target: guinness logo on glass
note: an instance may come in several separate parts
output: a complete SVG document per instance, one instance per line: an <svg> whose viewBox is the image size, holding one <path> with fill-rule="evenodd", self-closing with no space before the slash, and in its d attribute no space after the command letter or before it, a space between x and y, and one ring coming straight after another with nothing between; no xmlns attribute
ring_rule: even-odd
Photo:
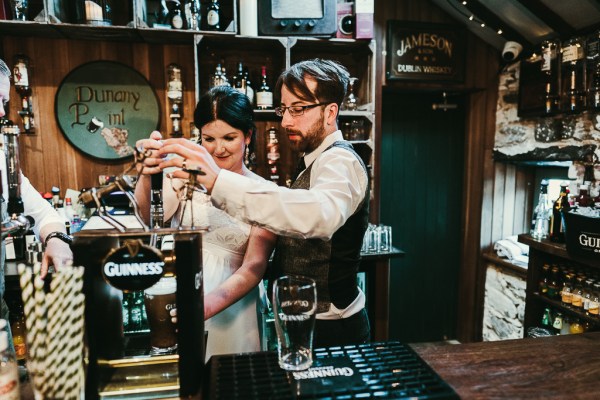
<svg viewBox="0 0 600 400"><path fill-rule="evenodd" d="M143 290L152 286L159 281L163 274L165 264L161 252L154 248L143 244L141 240L137 239L125 240L123 246L110 252L102 264L102 273L105 279L109 284L118 289L132 291Z"/></svg>

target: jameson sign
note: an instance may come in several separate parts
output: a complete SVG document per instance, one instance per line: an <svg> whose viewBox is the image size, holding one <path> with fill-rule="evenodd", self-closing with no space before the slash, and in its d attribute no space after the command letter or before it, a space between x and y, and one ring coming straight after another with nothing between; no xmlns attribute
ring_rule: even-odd
<svg viewBox="0 0 600 400"><path fill-rule="evenodd" d="M148 137L149 133L158 128L160 115L159 103L155 93L149 82L137 71L126 65L110 61L95 61L80 66L73 70L65 77L56 94L55 109L59 126L71 144L90 156L102 159L119 159L131 156L136 140Z"/></svg>
<svg viewBox="0 0 600 400"><path fill-rule="evenodd" d="M464 29L448 25L420 23L399 21L388 21L386 75L388 80L418 80L429 81L433 80L446 81L462 81L464 76L465 38Z"/></svg>

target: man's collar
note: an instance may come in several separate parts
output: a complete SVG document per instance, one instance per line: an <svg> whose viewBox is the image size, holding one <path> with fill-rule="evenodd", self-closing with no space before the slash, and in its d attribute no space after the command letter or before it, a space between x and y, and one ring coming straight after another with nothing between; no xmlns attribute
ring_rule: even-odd
<svg viewBox="0 0 600 400"><path fill-rule="evenodd" d="M311 165L314 160L326 149L332 144L337 141L344 140L342 133L339 129L330 134L324 137L324 138L320 145L313 151L309 153L304 153L304 159L307 166Z"/></svg>

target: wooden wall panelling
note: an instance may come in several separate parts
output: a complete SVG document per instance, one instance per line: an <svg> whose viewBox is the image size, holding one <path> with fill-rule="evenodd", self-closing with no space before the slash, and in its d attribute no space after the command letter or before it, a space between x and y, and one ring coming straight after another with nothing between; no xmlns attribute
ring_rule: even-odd
<svg viewBox="0 0 600 400"><path fill-rule="evenodd" d="M85 187L98 186L98 175L112 175L121 173L132 160L112 161L100 160L87 156L72 146L66 139L57 125L54 108L54 99L57 88L68 73L74 68L84 63L97 60L113 60L132 66L148 79L156 91L161 110L160 129L163 133L168 133L170 129L164 90L166 78L166 66L173 61L183 66L184 82L184 115L182 123L183 132L188 135L195 105L194 87L193 48L191 40L189 45L165 45L128 42L84 41L62 39L30 38L4 36L2 40L6 61L12 66L14 54L23 53L31 58L31 77L33 88L33 104L37 133L30 136L22 135L20 139L22 169L39 191L48 191L54 185L60 186L63 195L66 188L80 189ZM17 112L19 101L11 101L10 118L20 122ZM12 89L11 98L18 99L16 92Z"/></svg>

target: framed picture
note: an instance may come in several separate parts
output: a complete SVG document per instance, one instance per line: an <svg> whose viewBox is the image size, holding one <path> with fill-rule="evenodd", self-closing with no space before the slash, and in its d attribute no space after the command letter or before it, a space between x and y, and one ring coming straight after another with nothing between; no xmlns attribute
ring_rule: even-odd
<svg viewBox="0 0 600 400"><path fill-rule="evenodd" d="M386 80L391 81L411 80L416 81L443 81L462 82L464 79L466 36L464 28L452 25L391 20L387 24L386 53Z"/></svg>
<svg viewBox="0 0 600 400"><path fill-rule="evenodd" d="M146 78L134 69L126 65L111 61L94 61L75 68L65 77L58 88L55 100L55 112L59 127L70 143L81 151L95 158L107 160L117 160L132 156L136 140L147 138L152 131L158 129L160 120L160 111L159 102L155 92Z"/></svg>

